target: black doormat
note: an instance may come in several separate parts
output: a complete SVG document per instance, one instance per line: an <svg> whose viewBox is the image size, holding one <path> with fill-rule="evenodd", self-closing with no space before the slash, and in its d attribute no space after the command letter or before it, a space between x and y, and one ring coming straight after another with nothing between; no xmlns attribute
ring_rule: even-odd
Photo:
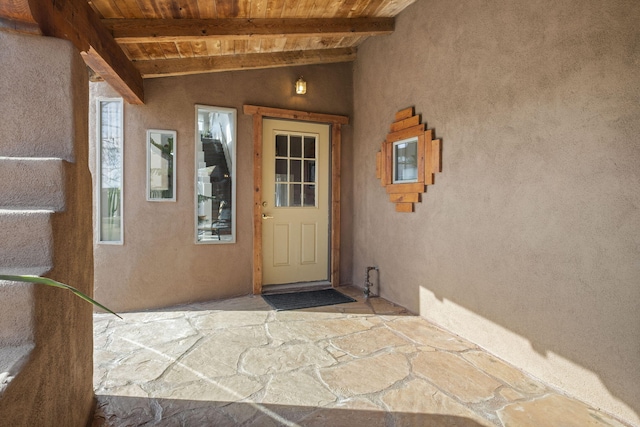
<svg viewBox="0 0 640 427"><path fill-rule="evenodd" d="M334 289L326 289L322 290L276 294L262 295L263 299L274 309L277 311L291 310L353 302L356 300L339 292Z"/></svg>

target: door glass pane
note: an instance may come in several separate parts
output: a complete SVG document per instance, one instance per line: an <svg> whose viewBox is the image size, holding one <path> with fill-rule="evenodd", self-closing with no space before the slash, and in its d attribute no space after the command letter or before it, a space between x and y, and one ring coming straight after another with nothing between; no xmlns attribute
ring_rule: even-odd
<svg viewBox="0 0 640 427"><path fill-rule="evenodd" d="M301 185L299 184L290 184L291 196L291 202L290 206L294 206L298 207L301 206Z"/></svg>
<svg viewBox="0 0 640 427"><path fill-rule="evenodd" d="M315 147L316 138L314 137L305 136L304 139L304 157L307 158L316 158Z"/></svg>
<svg viewBox="0 0 640 427"><path fill-rule="evenodd" d="M314 183L315 181L315 161L313 160L305 160L304 163L304 182L310 182Z"/></svg>
<svg viewBox="0 0 640 427"><path fill-rule="evenodd" d="M316 169L317 159L316 154L317 136L299 135L275 134L275 149L276 153L275 166L275 207L289 207L316 206Z"/></svg>
<svg viewBox="0 0 640 427"><path fill-rule="evenodd" d="M288 155L288 140L287 135L276 135L276 150L275 155L278 157L287 157Z"/></svg>
<svg viewBox="0 0 640 427"><path fill-rule="evenodd" d="M316 201L315 192L315 185L304 185L304 206L311 207L312 207L316 206L315 199Z"/></svg>
<svg viewBox="0 0 640 427"><path fill-rule="evenodd" d="M290 138L290 157L302 158L302 137L300 136L291 135Z"/></svg>
<svg viewBox="0 0 640 427"><path fill-rule="evenodd" d="M288 185L286 184L276 184L275 199L275 206L278 207L287 207L288 205L288 200L287 195Z"/></svg>
<svg viewBox="0 0 640 427"><path fill-rule="evenodd" d="M291 182L301 182L302 180L302 173L301 169L302 165L302 161L300 160L291 160L290 163L291 172L290 179Z"/></svg>
<svg viewBox="0 0 640 427"><path fill-rule="evenodd" d="M276 175L276 182L286 182L288 173L287 172L287 163L288 163L286 159L276 159L275 171Z"/></svg>

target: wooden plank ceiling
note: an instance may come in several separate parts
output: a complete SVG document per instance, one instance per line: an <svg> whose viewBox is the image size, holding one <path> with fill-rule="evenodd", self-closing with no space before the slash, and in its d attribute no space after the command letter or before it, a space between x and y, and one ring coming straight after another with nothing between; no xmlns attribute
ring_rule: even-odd
<svg viewBox="0 0 640 427"><path fill-rule="evenodd" d="M355 59L356 47L370 36L388 34L393 31L394 17L416 0L155 0L89 0L89 4L101 19L127 57L145 78L256 68L266 68L295 65L351 61Z"/></svg>

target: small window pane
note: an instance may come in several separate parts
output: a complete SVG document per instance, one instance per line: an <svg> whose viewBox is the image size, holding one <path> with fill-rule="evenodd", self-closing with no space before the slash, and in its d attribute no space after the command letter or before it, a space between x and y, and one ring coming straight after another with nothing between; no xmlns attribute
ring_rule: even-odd
<svg viewBox="0 0 640 427"><path fill-rule="evenodd" d="M287 195L288 185L286 184L276 184L275 199L275 206L278 207L287 207L288 205L288 200Z"/></svg>
<svg viewBox="0 0 640 427"><path fill-rule="evenodd" d="M302 165L302 161L300 160L291 160L290 163L290 169L291 167L290 176L290 182L301 182L302 180L302 173L301 169Z"/></svg>
<svg viewBox="0 0 640 427"><path fill-rule="evenodd" d="M287 165L288 161L285 159L276 159L275 171L276 175L276 181L279 182L286 182L288 174L287 169Z"/></svg>
<svg viewBox="0 0 640 427"><path fill-rule="evenodd" d="M100 190L99 199L99 242L123 243L122 223L123 153L123 130L122 126L123 118L122 99L117 100L99 100L98 105L99 112L98 125L100 130L99 151L99 186Z"/></svg>
<svg viewBox="0 0 640 427"><path fill-rule="evenodd" d="M276 135L276 153L275 155L279 157L287 157L288 155L288 146L287 135Z"/></svg>
<svg viewBox="0 0 640 427"><path fill-rule="evenodd" d="M302 137L300 136L296 136L292 135L291 137L290 135L290 157L294 157L301 158L302 156Z"/></svg>
<svg viewBox="0 0 640 427"><path fill-rule="evenodd" d="M304 157L307 158L314 158L316 157L315 148L315 144L316 140L315 137L304 137Z"/></svg>
<svg viewBox="0 0 640 427"><path fill-rule="evenodd" d="M315 185L304 185L304 206L316 206L315 201Z"/></svg>
<svg viewBox="0 0 640 427"><path fill-rule="evenodd" d="M315 182L315 161L311 160L305 160L304 163L304 182Z"/></svg>
<svg viewBox="0 0 640 427"><path fill-rule="evenodd" d="M415 137L414 139L402 141L394 143L394 150L393 154L394 160L394 182L411 182L417 180L417 140Z"/></svg>
<svg viewBox="0 0 640 427"><path fill-rule="evenodd" d="M294 206L297 207L301 206L301 187L303 187L299 184L290 184L291 196L291 201L290 206Z"/></svg>

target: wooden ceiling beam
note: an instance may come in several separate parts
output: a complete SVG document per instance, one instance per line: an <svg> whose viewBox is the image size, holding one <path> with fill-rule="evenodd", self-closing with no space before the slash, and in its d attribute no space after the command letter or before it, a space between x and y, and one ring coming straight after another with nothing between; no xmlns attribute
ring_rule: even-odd
<svg viewBox="0 0 640 427"><path fill-rule="evenodd" d="M212 57L202 57L161 60L134 61L134 63L144 78L151 78L238 70L258 69L326 63L348 62L356 60L356 48L341 48L339 49L326 49L299 51L291 51L271 53L263 53L236 55L227 55Z"/></svg>
<svg viewBox="0 0 640 427"><path fill-rule="evenodd" d="M142 78L138 70L132 64L106 28L102 24L100 18L85 0L13 0L0 8L0 17L21 22L25 25L36 24L39 28L42 35L69 40L78 49L86 64L103 78L128 102L134 104L142 104L144 100L144 95ZM0 0L0 5L6 4Z"/></svg>
<svg viewBox="0 0 640 427"><path fill-rule="evenodd" d="M103 23L112 33L118 43L174 42L200 40L204 38L244 40L254 38L309 37L340 37L381 35L393 33L394 27L394 18L324 18L284 19L276 18L244 19L233 18L229 19L102 19Z"/></svg>

